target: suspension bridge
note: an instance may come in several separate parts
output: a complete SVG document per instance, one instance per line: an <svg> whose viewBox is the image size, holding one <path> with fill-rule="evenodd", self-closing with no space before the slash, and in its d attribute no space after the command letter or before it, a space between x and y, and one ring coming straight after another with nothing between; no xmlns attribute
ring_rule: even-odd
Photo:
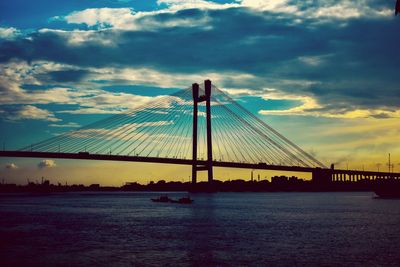
<svg viewBox="0 0 400 267"><path fill-rule="evenodd" d="M80 128L14 151L0 151L0 157L24 157L122 161L188 165L192 166L192 183L197 184L197 172L207 171L208 182L213 183L213 167L240 168L311 173L313 181L326 184L339 181L349 181L400 178L400 173L334 169L333 165L329 168L250 112L225 92L212 84L209 79L202 84L195 83L190 87L170 95L155 99L138 108L109 117Z"/></svg>

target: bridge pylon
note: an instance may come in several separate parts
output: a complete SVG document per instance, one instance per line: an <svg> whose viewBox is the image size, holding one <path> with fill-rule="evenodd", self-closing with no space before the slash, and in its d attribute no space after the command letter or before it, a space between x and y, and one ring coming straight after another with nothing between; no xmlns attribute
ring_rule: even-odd
<svg viewBox="0 0 400 267"><path fill-rule="evenodd" d="M197 171L208 171L208 181L210 185L213 181L213 171L212 148L212 140L211 117L211 88L212 88L210 80L204 80L204 95L199 95L199 86L196 82L192 85L193 103L193 133L192 156L193 163L192 166L192 184L197 184ZM198 165L197 152L198 126L198 103L206 101L206 125L207 147L207 160L205 165Z"/></svg>

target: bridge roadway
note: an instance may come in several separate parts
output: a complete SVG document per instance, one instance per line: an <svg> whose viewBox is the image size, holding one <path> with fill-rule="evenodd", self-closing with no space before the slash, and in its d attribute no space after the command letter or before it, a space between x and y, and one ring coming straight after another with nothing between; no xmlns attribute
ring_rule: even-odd
<svg viewBox="0 0 400 267"><path fill-rule="evenodd" d="M33 151L0 151L0 157L13 157L36 158L50 158L69 159L92 160L122 161L133 162L156 163L186 165L192 165L192 159L165 158L134 156L129 156L106 154L91 154L86 152L74 153L41 152ZM248 169L269 170L312 173L320 168L296 166L291 166L271 165L264 163L249 163L235 162L213 161L213 167L240 168ZM369 171L330 169L323 169L327 171L331 171L332 175L337 177L333 180L341 180L342 176L355 176L372 177L372 179L379 177L384 178L391 177L400 178L400 173L379 172ZM205 166L207 162L206 160L198 160L196 164Z"/></svg>

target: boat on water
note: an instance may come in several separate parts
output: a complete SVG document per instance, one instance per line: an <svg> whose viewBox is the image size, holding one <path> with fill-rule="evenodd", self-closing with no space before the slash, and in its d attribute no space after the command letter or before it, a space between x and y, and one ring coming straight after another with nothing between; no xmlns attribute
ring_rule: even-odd
<svg viewBox="0 0 400 267"><path fill-rule="evenodd" d="M194 200L189 197L190 196L180 198L177 200L172 199L167 196L168 195L164 195L157 198L152 198L151 200L154 202L174 203L183 204L190 204L194 202Z"/></svg>
<svg viewBox="0 0 400 267"><path fill-rule="evenodd" d="M151 200L154 202L170 202L173 200L171 199L166 195L162 195L164 196L161 196L157 198L152 198Z"/></svg>
<svg viewBox="0 0 400 267"><path fill-rule="evenodd" d="M194 202L193 198L192 200L188 195L187 197L183 197L178 199L179 200L173 200L170 202L174 203L185 204L190 204Z"/></svg>
<svg viewBox="0 0 400 267"><path fill-rule="evenodd" d="M400 180L394 179L391 179L387 180L383 180L378 182L375 186L374 191L377 196L381 198L400 198Z"/></svg>

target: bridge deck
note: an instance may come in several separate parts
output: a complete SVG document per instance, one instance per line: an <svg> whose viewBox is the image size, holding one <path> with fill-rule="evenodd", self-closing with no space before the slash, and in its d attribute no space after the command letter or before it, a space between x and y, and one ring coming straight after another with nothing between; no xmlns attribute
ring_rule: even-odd
<svg viewBox="0 0 400 267"><path fill-rule="evenodd" d="M185 165L192 165L193 161L190 159L166 158L130 156L103 154L75 153L35 152L37 151L0 151L0 157L15 157L38 158L49 158L70 159L93 160L119 161L153 163L172 164ZM217 161L213 161L213 167L240 168L248 169L269 170L285 171L296 172L301 172L312 173L317 168L296 166L289 166L271 165L263 163L254 164L254 163L231 162ZM400 176L400 173L377 172L373 171L345 170L335 169L331 173L338 174L359 175L382 176ZM206 164L206 160L197 160L198 165Z"/></svg>

